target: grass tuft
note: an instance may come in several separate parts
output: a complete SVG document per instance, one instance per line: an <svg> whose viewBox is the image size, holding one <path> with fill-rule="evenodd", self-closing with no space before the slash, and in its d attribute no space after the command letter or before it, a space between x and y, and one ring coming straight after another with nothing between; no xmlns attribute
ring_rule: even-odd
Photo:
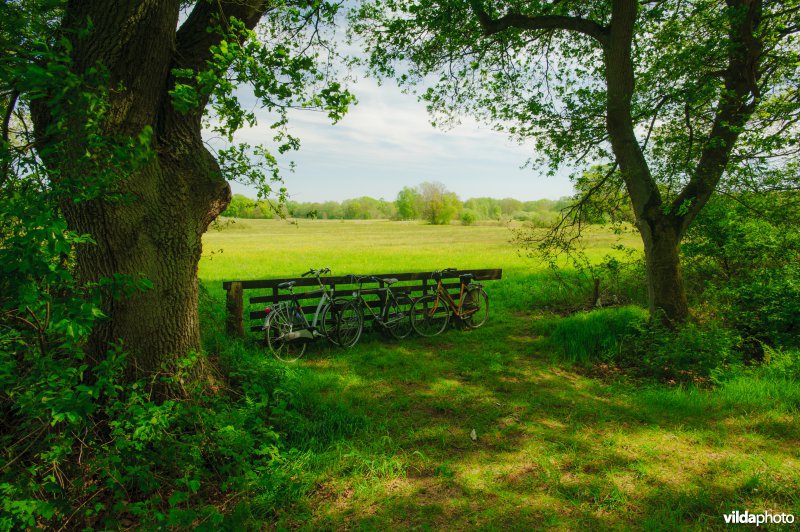
<svg viewBox="0 0 800 532"><path fill-rule="evenodd" d="M588 312L581 312L568 317L544 322L535 326L543 332L551 329L549 340L555 354L568 363L590 364L619 351L626 336L635 332L639 326L647 320L646 310L633 306L624 307L601 309Z"/></svg>

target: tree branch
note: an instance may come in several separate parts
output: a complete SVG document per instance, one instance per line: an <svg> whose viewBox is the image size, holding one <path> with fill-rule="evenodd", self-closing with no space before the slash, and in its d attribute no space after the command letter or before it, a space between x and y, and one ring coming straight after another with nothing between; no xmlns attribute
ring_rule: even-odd
<svg viewBox="0 0 800 532"><path fill-rule="evenodd" d="M732 45L729 52L728 65L723 76L724 86L709 137L702 150L699 161L688 183L672 203L670 211L679 235L683 234L714 192L730 161L731 154L738 138L753 113L760 98L757 82L764 43L757 37L761 16L762 0L727 0L729 8L746 8L745 16L731 20L730 36Z"/></svg>
<svg viewBox="0 0 800 532"><path fill-rule="evenodd" d="M194 7L188 17L177 31L176 36L175 66L179 68L190 68L196 71L202 69L211 56L210 47L220 42L221 38L217 33L207 31L214 23L216 17L224 23L233 17L243 21L248 29L253 29L267 9L267 2L263 0L240 0L218 1L212 2L203 0L199 0Z"/></svg>
<svg viewBox="0 0 800 532"><path fill-rule="evenodd" d="M539 30L558 29L580 33L590 37L597 41L602 47L606 47L608 40L608 29L594 21L578 17L555 15L549 15L531 16L510 12L498 19L492 19L485 10L480 0L471 0L470 5L486 35L492 35L511 28L526 30Z"/></svg>

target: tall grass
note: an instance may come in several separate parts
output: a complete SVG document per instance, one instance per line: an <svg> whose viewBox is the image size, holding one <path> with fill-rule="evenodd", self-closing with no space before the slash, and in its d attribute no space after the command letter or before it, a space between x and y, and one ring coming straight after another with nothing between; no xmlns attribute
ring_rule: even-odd
<svg viewBox="0 0 800 532"><path fill-rule="evenodd" d="M621 348L625 337L636 331L638 327L646 321L648 315L644 309L632 306L602 309L587 312L581 312L564 318L545 321L536 326L542 332L549 332L549 344L553 350L553 354L570 363L590 364L604 357L610 357Z"/></svg>

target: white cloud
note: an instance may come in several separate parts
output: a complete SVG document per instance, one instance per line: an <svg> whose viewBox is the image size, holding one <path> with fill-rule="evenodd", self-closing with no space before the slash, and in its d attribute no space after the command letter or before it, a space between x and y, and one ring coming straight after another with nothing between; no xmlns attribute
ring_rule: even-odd
<svg viewBox="0 0 800 532"><path fill-rule="evenodd" d="M285 173L286 186L295 198L302 201L339 200L364 195L392 199L403 186L413 186L424 180L438 180L465 199L473 196L514 197L524 200L545 197L555 198L571 193L572 188L566 176L546 177L532 168L519 169L533 153L532 146L515 144L504 135L468 119L453 129L442 131L432 127L424 105L416 100L415 96L402 93L391 81L380 86L372 79L361 79L350 87L360 101L338 124L332 125L324 113L309 111L290 111L290 132L301 140L301 150L286 155L296 162L296 173ZM274 132L268 128L271 122L265 112L257 110L259 125L237 133L237 140L269 144ZM253 195L253 191L239 185L233 185L236 192Z"/></svg>

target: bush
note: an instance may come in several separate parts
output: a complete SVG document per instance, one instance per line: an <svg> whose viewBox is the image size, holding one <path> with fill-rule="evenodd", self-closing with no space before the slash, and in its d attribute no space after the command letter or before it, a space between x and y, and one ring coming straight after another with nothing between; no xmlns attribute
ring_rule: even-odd
<svg viewBox="0 0 800 532"><path fill-rule="evenodd" d="M691 228L682 247L685 263L687 284L698 301L703 301L707 310L739 333L750 347L751 355L762 356L761 346L800 346L800 264L797 259L800 254L800 232L792 220L792 215L784 212L792 204L784 205L790 199L779 195L762 195L740 198L748 203L757 202L763 216L754 216L752 208L746 209L738 202L718 197L703 210Z"/></svg>
<svg viewBox="0 0 800 532"><path fill-rule="evenodd" d="M688 323L675 330L669 330L656 322L648 321L648 312L639 307L628 306L577 313L557 320L542 323L539 327L544 331L550 330L549 341L555 352L566 361L586 365L597 363L609 363L630 371L637 376L675 382L686 382L707 379L713 374L741 361L737 350L740 344L740 337L716 322L702 324Z"/></svg>
<svg viewBox="0 0 800 532"><path fill-rule="evenodd" d="M479 218L477 213L470 209L463 209L460 216L461 221L462 225L471 225L476 222Z"/></svg>
<svg viewBox="0 0 800 532"><path fill-rule="evenodd" d="M713 372L723 370L727 365L737 363L741 360L737 348L741 342L740 336L716 322L703 324L687 323L674 330L667 329L658 322L642 322L635 331L627 336L624 346L614 358L619 366L633 369L639 375L668 381L683 382L707 379Z"/></svg>

